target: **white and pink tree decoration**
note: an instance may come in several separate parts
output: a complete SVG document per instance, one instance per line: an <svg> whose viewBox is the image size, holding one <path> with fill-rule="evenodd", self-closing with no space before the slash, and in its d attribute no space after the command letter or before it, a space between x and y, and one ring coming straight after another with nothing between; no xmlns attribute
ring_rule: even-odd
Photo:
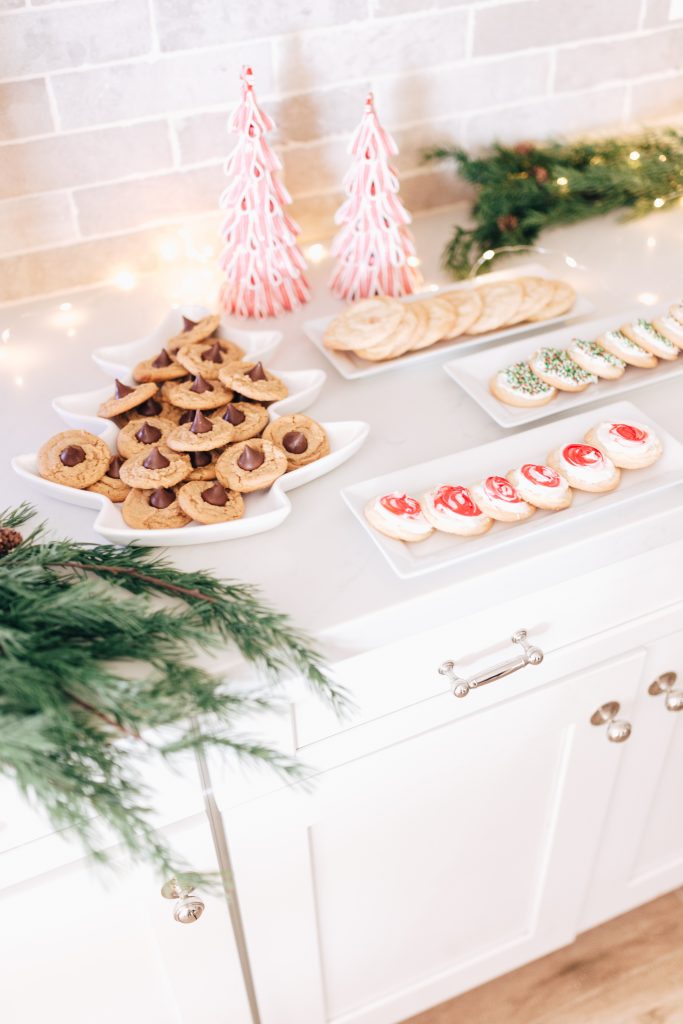
<svg viewBox="0 0 683 1024"><path fill-rule="evenodd" d="M221 231L224 244L219 263L226 276L219 296L225 312L242 317L262 318L295 309L310 298L309 286L305 275L306 263L297 243L299 227L283 210L292 200L278 176L282 164L266 140L266 134L274 129L274 122L259 106L253 88L252 68L244 66L241 72L241 97L229 120L228 131L240 136L224 167L230 181L221 196L220 204L227 214Z"/></svg>
<svg viewBox="0 0 683 1024"><path fill-rule="evenodd" d="M349 152L355 158L344 178L344 189L347 197L336 213L335 220L341 227L332 244L332 252L336 259L336 266L330 282L331 289L338 297L352 301L376 295L398 296L412 293L421 282L412 237L407 226L412 219L400 200L398 175L388 161L399 152L395 141L379 122L374 106L373 94L369 93L366 100L364 114L349 144Z"/></svg>

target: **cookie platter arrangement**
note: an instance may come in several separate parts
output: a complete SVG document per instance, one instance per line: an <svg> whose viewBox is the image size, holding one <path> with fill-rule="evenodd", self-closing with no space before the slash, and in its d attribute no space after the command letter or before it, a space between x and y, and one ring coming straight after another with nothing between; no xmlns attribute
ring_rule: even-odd
<svg viewBox="0 0 683 1024"><path fill-rule="evenodd" d="M511 427L549 416L588 402L611 398L660 379L683 374L683 303L675 302L656 307L644 318L642 311L630 311L547 333L539 344L530 339L504 346L493 346L485 351L447 362L443 369L458 384L502 427Z"/></svg>
<svg viewBox="0 0 683 1024"><path fill-rule="evenodd" d="M357 302L335 317L326 317L304 323L304 332L344 378L351 379L368 376L453 351L460 353L493 341L500 341L591 312L593 307L585 296L577 295L569 282L552 277L544 266L532 264L515 269L487 274L485 278L463 282L434 291L400 298L375 297Z"/></svg>
<svg viewBox="0 0 683 1024"><path fill-rule="evenodd" d="M292 509L286 492L323 475L351 457L365 441L369 426L359 421L322 424L302 413L319 393L326 375L317 370L274 373L257 356L271 355L279 340L273 332L226 331L218 317L193 308L197 321L175 309L151 337L126 345L97 351L97 363L120 374L109 387L93 392L54 399L53 407L70 428L47 439L36 454L18 456L12 461L15 471L51 495L76 505L100 509L94 529L115 544L137 540L167 546L210 542L258 533L280 524Z"/></svg>
<svg viewBox="0 0 683 1024"><path fill-rule="evenodd" d="M399 577L409 578L554 531L568 531L587 516L595 516L595 529L610 527L610 509L645 498L660 490L681 485L683 474L683 446L630 402L621 402L538 427L474 448L400 470L345 488L342 497Z"/></svg>

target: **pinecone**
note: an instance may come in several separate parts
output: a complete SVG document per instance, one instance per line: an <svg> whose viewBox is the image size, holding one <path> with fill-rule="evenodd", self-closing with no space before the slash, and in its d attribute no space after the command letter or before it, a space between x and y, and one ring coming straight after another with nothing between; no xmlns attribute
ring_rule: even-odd
<svg viewBox="0 0 683 1024"><path fill-rule="evenodd" d="M23 538L20 532L14 529L7 527L0 527L0 557L5 555L15 548L22 542Z"/></svg>

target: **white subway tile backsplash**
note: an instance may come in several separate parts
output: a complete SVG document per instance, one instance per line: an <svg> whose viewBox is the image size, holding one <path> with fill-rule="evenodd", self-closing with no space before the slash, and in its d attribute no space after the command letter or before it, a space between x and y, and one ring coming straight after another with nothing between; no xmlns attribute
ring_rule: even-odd
<svg viewBox="0 0 683 1024"><path fill-rule="evenodd" d="M634 39L634 37L582 44L576 47L564 48L558 52L555 81L555 87L558 91L580 89L603 84L616 80L627 80L639 76L655 74L662 70L683 65L683 26L670 28Z"/></svg>
<svg viewBox="0 0 683 1024"><path fill-rule="evenodd" d="M59 245L76 238L77 231L69 195L65 193L50 193L0 202L0 254Z"/></svg>
<svg viewBox="0 0 683 1024"><path fill-rule="evenodd" d="M53 120L49 104L45 82L43 79L30 79L22 81L0 84L0 141L48 133L53 130Z"/></svg>
<svg viewBox="0 0 683 1024"><path fill-rule="evenodd" d="M677 74L653 79L632 85L631 102L631 115L635 121L651 118L658 118L675 115L679 116L683 107L683 74Z"/></svg>
<svg viewBox="0 0 683 1024"><path fill-rule="evenodd" d="M474 56L530 49L535 47L552 45L635 30L638 26L641 0L527 0L523 2L479 8L476 12L474 39Z"/></svg>

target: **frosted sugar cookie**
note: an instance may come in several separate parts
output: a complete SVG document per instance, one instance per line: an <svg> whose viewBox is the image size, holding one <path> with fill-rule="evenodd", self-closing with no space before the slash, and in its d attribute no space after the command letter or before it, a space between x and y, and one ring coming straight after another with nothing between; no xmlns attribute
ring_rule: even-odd
<svg viewBox="0 0 683 1024"><path fill-rule="evenodd" d="M607 350L598 342L574 338L566 351L569 355L582 369L603 379L617 379L622 376L626 368L626 362Z"/></svg>
<svg viewBox="0 0 683 1024"><path fill-rule="evenodd" d="M669 314L653 320L653 326L658 332L676 345L679 349L683 349L683 319L680 320ZM680 316L683 318L683 309Z"/></svg>
<svg viewBox="0 0 683 1024"><path fill-rule="evenodd" d="M535 512L535 507L524 500L507 478L499 476L488 476L482 481L470 487L470 492L474 501L484 514L496 520L504 522L514 522L529 518Z"/></svg>
<svg viewBox="0 0 683 1024"><path fill-rule="evenodd" d="M593 427L586 435L585 439L589 444L597 446L617 467L628 469L644 468L656 462L662 456L662 446L658 437L649 427L639 423L625 423L603 422Z"/></svg>
<svg viewBox="0 0 683 1024"><path fill-rule="evenodd" d="M522 304L523 298L523 290L519 283L513 280L504 280L479 286L477 290L482 302L481 311L476 319L467 329L468 334L477 335L496 330L512 322Z"/></svg>
<svg viewBox="0 0 683 1024"><path fill-rule="evenodd" d="M520 496L526 501L538 508L556 511L568 507L572 501L572 492L566 479L554 469L548 465L527 463L507 473L507 477Z"/></svg>
<svg viewBox="0 0 683 1024"><path fill-rule="evenodd" d="M683 325L683 302L679 302L672 305L669 309L669 314Z"/></svg>
<svg viewBox="0 0 683 1024"><path fill-rule="evenodd" d="M396 491L371 499L365 507L364 513L367 520L376 530L390 538L413 542L424 540L433 532L433 528L424 516L420 502L402 492Z"/></svg>
<svg viewBox="0 0 683 1024"><path fill-rule="evenodd" d="M538 321L550 319L560 316L569 311L573 305L576 297L575 291L573 287L564 281L556 280L553 283L553 291L551 296L547 303L535 314L527 319L531 321Z"/></svg>
<svg viewBox="0 0 683 1024"><path fill-rule="evenodd" d="M620 471L608 457L597 447L583 443L570 443L550 453L547 459L548 465L566 478L570 486L580 490L592 492L603 492L615 489L620 481Z"/></svg>
<svg viewBox="0 0 683 1024"><path fill-rule="evenodd" d="M565 350L545 347L535 352L528 362L532 370L545 383L562 391L571 392L583 391L589 384L597 382L597 377L593 374L586 371L573 360Z"/></svg>
<svg viewBox="0 0 683 1024"><path fill-rule="evenodd" d="M644 319L640 318L622 326L620 331L647 351L664 360L673 360L677 358L679 353L679 347L667 337L659 333L652 323Z"/></svg>
<svg viewBox="0 0 683 1024"><path fill-rule="evenodd" d="M510 405L522 407L529 406L533 407L544 405L553 399L557 393L557 389L549 385L540 379L526 362L521 362L511 365L497 373L495 377L490 381L489 388L492 394L501 401Z"/></svg>
<svg viewBox="0 0 683 1024"><path fill-rule="evenodd" d="M469 490L463 486L446 484L424 493L421 499L423 513L425 518L431 526L443 532L456 534L462 536L472 536L486 533L493 524L493 520L483 512L475 502Z"/></svg>
<svg viewBox="0 0 683 1024"><path fill-rule="evenodd" d="M657 359L652 353L643 348L620 330L614 329L605 332L598 340L604 348L628 364L643 368L651 368L657 365Z"/></svg>

